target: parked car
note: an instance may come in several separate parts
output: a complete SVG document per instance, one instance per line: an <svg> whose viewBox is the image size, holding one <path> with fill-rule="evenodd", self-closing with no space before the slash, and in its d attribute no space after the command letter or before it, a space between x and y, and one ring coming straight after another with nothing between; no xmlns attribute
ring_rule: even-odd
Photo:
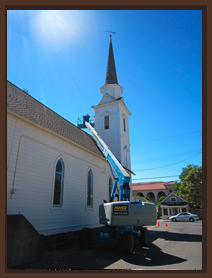
<svg viewBox="0 0 212 278"><path fill-rule="evenodd" d="M199 219L198 215L192 214L187 212L184 212L180 213L174 216L169 217L169 220L172 220L173 222L180 221L187 221L194 222L195 220L199 220Z"/></svg>

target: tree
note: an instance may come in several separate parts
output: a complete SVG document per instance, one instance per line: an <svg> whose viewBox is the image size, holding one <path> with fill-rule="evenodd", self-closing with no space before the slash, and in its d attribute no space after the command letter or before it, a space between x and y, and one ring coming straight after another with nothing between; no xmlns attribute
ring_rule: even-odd
<svg viewBox="0 0 212 278"><path fill-rule="evenodd" d="M158 201L157 205L156 205L158 208L158 217L159 219L162 215L161 202L167 197L165 196L161 196Z"/></svg>
<svg viewBox="0 0 212 278"><path fill-rule="evenodd" d="M147 196L143 197L148 201L152 203L154 202Z"/></svg>
<svg viewBox="0 0 212 278"><path fill-rule="evenodd" d="M189 202L190 206L193 208L197 208L201 206L202 204L202 166L194 165L190 165L190 163L187 167L182 169L182 172L180 176L181 182L177 183L175 183L174 188L176 189L176 193L178 192L177 196L178 195L184 199Z"/></svg>
<svg viewBox="0 0 212 278"><path fill-rule="evenodd" d="M180 196L180 184L182 183L177 182L172 186L174 190L174 192L175 194L179 196Z"/></svg>
<svg viewBox="0 0 212 278"><path fill-rule="evenodd" d="M158 203L160 203L168 196L161 196L158 201Z"/></svg>

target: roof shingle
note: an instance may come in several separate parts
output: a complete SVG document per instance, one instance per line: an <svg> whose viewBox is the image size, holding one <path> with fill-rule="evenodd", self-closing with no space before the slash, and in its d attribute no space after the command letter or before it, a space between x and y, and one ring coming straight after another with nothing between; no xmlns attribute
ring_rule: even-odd
<svg viewBox="0 0 212 278"><path fill-rule="evenodd" d="M75 143L100 156L104 157L91 136L85 132L81 130L71 123L38 101L34 98L11 83L12 82L7 81L7 109L8 109L32 122L50 130L55 133Z"/></svg>

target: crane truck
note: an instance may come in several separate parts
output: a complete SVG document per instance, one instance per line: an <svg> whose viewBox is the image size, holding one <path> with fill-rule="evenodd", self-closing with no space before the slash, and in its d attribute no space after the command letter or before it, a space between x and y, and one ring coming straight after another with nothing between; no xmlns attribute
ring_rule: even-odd
<svg viewBox="0 0 212 278"><path fill-rule="evenodd" d="M88 121L85 121L85 125L88 129L103 154L108 162L114 179L114 182L109 202L103 199L103 203L99 205L99 223L105 226L96 229L84 228L79 232L79 245L83 248L89 248L92 244L97 242L108 243L120 247L123 253L130 255L134 249L135 239L138 239L139 246L148 246L148 229L144 226L151 226L156 225L157 220L155 204L139 200L139 202L130 202L130 177L123 167L116 158L102 139L93 128Z"/></svg>

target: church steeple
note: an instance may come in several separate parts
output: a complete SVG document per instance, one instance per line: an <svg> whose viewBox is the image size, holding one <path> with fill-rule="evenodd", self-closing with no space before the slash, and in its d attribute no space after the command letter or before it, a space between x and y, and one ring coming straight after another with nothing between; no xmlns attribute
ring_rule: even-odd
<svg viewBox="0 0 212 278"><path fill-rule="evenodd" d="M105 85L108 84L118 84L117 76L116 71L114 56L113 51L111 35L110 36L109 51L108 56L107 67L106 74Z"/></svg>
<svg viewBox="0 0 212 278"><path fill-rule="evenodd" d="M102 98L96 106L92 106L92 108L95 112L95 129L100 136L108 146L112 152L122 165L131 170L130 154L129 131L129 123L128 118L131 114L125 104L124 100L121 96L123 89L118 83L114 58L111 36L110 33L110 38L108 58L105 85L100 88ZM111 33L115 33L110 31L109 31Z"/></svg>
<svg viewBox="0 0 212 278"><path fill-rule="evenodd" d="M122 91L123 88L118 84L117 76L116 71L114 55L113 51L112 40L112 35L110 34L109 50L107 64L106 77L105 81L105 85L100 88L101 93L103 98L107 95L109 95L113 97L114 99L118 99L121 97ZM114 33L116 32L107 31L107 32Z"/></svg>

